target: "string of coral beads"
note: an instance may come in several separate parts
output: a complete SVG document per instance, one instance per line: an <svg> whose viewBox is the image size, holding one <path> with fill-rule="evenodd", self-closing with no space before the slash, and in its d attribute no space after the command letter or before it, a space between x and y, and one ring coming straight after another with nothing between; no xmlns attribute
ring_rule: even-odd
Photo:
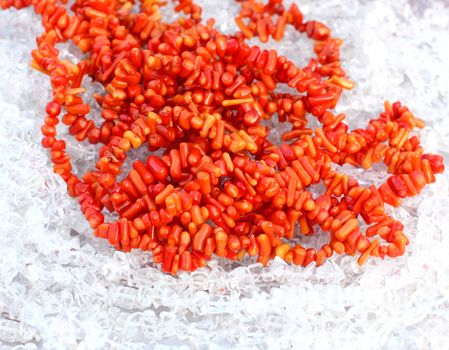
<svg viewBox="0 0 449 350"><path fill-rule="evenodd" d="M213 20L201 21L201 8L189 0L177 0L175 11L184 13L184 17L169 23L162 21L159 1L143 1L137 14L131 1L101 0L76 0L69 12L59 0L0 0L1 8L33 6L36 13L42 16L44 32L37 40L37 48L32 53L32 66L50 77L54 99L48 103L42 129L42 145L49 150L54 169L67 183L69 194L78 199L82 211L97 236L106 240L117 249L128 251L134 249L149 250L165 272L191 271L204 266L214 255L240 261L249 254L265 265L276 256L296 265L322 264L334 254L357 255L361 265L371 256L383 258L403 255L409 243L402 224L385 213L385 205L399 207L403 198L417 195L425 185L435 182L435 174L444 172L442 157L424 153L417 136L412 136L413 129L424 127L424 122L399 103L385 103L385 110L364 129L349 130L344 115L332 113L344 89L354 88L340 64L340 39L333 38L330 28L317 21L307 21L295 3L287 9L280 0L270 0L266 5L253 0L239 1L242 10L236 19L240 32L227 36L215 28ZM287 26L291 26L314 41L315 57L302 69L276 51L249 45L246 40L256 36L263 42L282 39ZM76 141L102 144L95 167L81 176L74 174L65 142L57 136L56 127L61 120ZM360 186L357 180L337 171L344 163L367 170L380 161L386 165L391 176L380 186ZM103 85L106 93L94 96L101 109L102 124L97 125L89 117L90 107L83 99L82 80L87 75ZM56 44L71 41L86 55L78 64L60 58ZM270 130L263 122L276 116L281 123L292 125L277 145L269 141ZM132 169L119 180L129 150L148 147L148 158L133 162ZM301 237L316 233L329 236L328 242L317 249L300 245ZM317 197L311 193L310 186L323 183L326 191ZM307 115L315 116L322 125L314 130L308 126ZM119 215L116 222L105 222L105 211ZM279 93L281 85L290 87L291 93ZM361 220L370 226L365 233L360 230Z"/></svg>

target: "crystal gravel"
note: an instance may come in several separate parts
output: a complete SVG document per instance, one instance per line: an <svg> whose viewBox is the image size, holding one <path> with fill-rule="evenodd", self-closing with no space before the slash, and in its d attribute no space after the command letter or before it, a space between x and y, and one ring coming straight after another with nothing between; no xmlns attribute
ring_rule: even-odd
<svg viewBox="0 0 449 350"><path fill-rule="evenodd" d="M317 269L313 266L303 269L274 261L266 269L250 261L241 264L213 260L207 268L174 277L162 273L151 265L149 254L117 252L92 236L75 202L67 196L64 182L52 173L48 154L40 146L40 124L50 89L48 79L29 68L30 52L41 29L38 17L29 10L0 12L0 349L137 349L204 348L385 349L447 349L449 337L449 237L446 233L449 220L449 187L447 174L438 177L436 184L428 187L418 197L405 200L403 206L393 212L396 218L403 220L411 243L405 256L391 261L370 260L360 269L352 257L333 258ZM358 83L354 91L344 93L336 111L347 113L351 127L360 127L381 111L384 99L400 100L429 124L420 134L427 151L442 154L449 165L449 66L449 4L447 0L332 0L324 1L302 0L299 4L308 19L318 19L329 25L345 42L341 52L347 74ZM232 0L202 0L204 17L215 16L221 30L232 33L236 28L232 18L239 8ZM282 44L267 43L300 64L311 55L312 44L299 34L289 30ZM94 162L95 147L71 143L68 149L80 171ZM382 167L377 171L362 172L347 168L362 183L378 182L386 177ZM75 47L60 45L66 57L73 59L78 55ZM90 96L100 87L85 80Z"/></svg>

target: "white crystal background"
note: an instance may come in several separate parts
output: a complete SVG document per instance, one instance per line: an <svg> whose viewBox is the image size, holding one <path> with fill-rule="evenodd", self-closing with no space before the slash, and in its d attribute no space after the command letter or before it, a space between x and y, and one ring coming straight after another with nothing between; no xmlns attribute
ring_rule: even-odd
<svg viewBox="0 0 449 350"><path fill-rule="evenodd" d="M334 258L318 269L313 266L304 269L273 262L265 269L256 264L231 265L213 260L208 268L174 277L162 273L149 262L149 255L136 252L126 254L118 252L92 237L76 203L66 195L65 185L51 170L48 153L40 146L40 126L45 104L49 97L49 79L29 68L30 51L35 45L35 37L41 30L39 19L29 9L22 11L0 11L0 337L0 349L172 349L273 348L334 349L449 349L449 190L447 174L438 177L437 183L425 189L419 197L406 200L402 208L394 211L394 215L405 223L411 243L405 256L394 260L371 260L360 269L353 258ZM299 4L308 19L319 19L328 24L346 42L342 49L343 64L358 86L351 92L344 95L336 111L347 113L352 126L362 126L379 113L385 99L401 100L429 124L419 133L427 150L442 154L449 165L449 63L449 0L443 0L334 0L324 1L302 0ZM232 19L238 8L234 2L223 0L201 0L206 17L214 15L221 29L230 32L236 29ZM298 34L288 30L285 41L275 47L300 64L310 55L312 44ZM86 148L72 145L69 151L80 165L86 156ZM364 181L377 181L386 174L371 171L363 174ZM86 158L94 158L94 148L90 147Z"/></svg>

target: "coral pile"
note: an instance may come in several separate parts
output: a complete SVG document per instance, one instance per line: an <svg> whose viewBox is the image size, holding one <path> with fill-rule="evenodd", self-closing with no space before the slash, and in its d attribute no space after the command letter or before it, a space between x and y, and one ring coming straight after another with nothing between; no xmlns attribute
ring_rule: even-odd
<svg viewBox="0 0 449 350"><path fill-rule="evenodd" d="M330 28L317 21L305 21L299 8L294 4L287 9L280 0L270 0L266 5L253 0L239 1L242 10L235 20L241 31L227 36L215 28L213 20L201 21L201 8L189 0L178 0L175 9L185 15L170 23L163 22L159 10L164 4L156 0L143 0L137 13L131 1L101 0L75 0L70 12L58 0L0 0L1 8L32 6L41 17L45 31L37 40L37 49L32 52L32 66L51 77L53 100L48 103L42 131L42 145L49 149L55 172L67 182L69 194L77 199L96 236L107 239L117 249L128 251L132 249L152 250L154 262L160 262L164 271L174 274L179 270L191 271L203 266L215 255L236 260L248 254L264 264L276 256L297 265L320 264L334 254L359 255L358 262L362 264L371 256L383 258L403 255L408 242L401 223L385 213L384 204L397 207L403 198L417 195L425 185L435 182L435 175L444 171L443 157L424 153L418 137L411 134L414 128L423 128L424 122L399 103L385 103L385 110L364 129L349 130L344 115L333 112L343 91L354 86L339 63L341 40L333 37ZM287 25L291 26L314 41L315 57L302 69L276 51L249 45L246 40L257 36L261 41L282 40ZM79 141L102 145L95 168L80 176L74 174L64 140L57 137L57 124L67 125L69 133ZM390 175L382 185L365 187L337 169L345 164L368 169L378 162L386 163ZM105 93L96 95L103 120L99 126L89 117L90 107L81 97L85 90L81 83L86 74L105 87ZM72 40L85 55L78 64L61 58L56 44ZM265 122L273 117L292 126L277 144L269 141L270 129ZM129 150L146 146L150 150L147 159L134 161L128 174L121 174ZM312 235L314 230L330 236L328 242L317 249L301 246L301 235ZM310 185L324 184L324 192L315 198L310 191ZM311 129L307 116L316 117L321 127ZM104 210L117 215L115 222L105 222ZM370 226L361 232L359 218Z"/></svg>

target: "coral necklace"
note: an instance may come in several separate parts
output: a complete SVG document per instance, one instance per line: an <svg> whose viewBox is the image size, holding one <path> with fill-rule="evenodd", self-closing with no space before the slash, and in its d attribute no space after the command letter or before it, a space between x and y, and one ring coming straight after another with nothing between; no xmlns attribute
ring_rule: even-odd
<svg viewBox="0 0 449 350"><path fill-rule="evenodd" d="M334 253L358 255L358 263L363 264L369 256L396 257L404 254L408 240L403 232L403 224L384 213L384 205L399 206L402 198L413 196L445 169L441 157L424 153L418 138L410 133L415 127L422 128L425 124L399 103L385 103L385 110L364 129L349 131L343 114L332 113L343 90L352 88L354 84L346 78L339 59L341 40L333 38L328 27L317 21L305 21L296 4L286 9L280 0L270 0L266 5L253 0L239 1L242 10L235 20L241 31L233 35L225 35L214 28L214 21L201 22L201 8L189 0L178 0L175 10L186 15L170 24L161 21L159 0L147 0L140 4L140 13L132 13L132 1L100 0L77 0L72 7L73 16L56 0L0 0L1 8L32 6L41 17L45 31L37 40L38 48L32 52L32 66L50 76L54 99L48 103L42 131L44 147L49 149L55 172L67 182L69 195L78 198L82 211L97 236L108 240L115 248L127 251L132 249L151 250L155 262L161 263L164 271L174 274L179 270L192 271L205 265L213 254L230 259L241 259L248 254L264 264L276 256L297 265L321 264ZM263 42L282 39L287 26L292 26L313 40L316 55L305 68L300 68L275 51L248 45L244 40L256 36ZM73 173L65 142L56 136L56 126L61 120L77 140L103 144L95 168L79 177ZM381 186L360 186L356 180L336 170L336 165L348 164L367 169L377 162L385 162L391 175ZM97 126L88 116L90 109L80 96L86 91L81 85L85 74L104 85L106 94L96 96L104 122ZM268 141L269 130L262 122L274 116L291 125L278 146ZM60 58L56 44L70 40L87 56L77 64ZM117 180L129 150L146 146L150 151L147 159L135 161L123 180ZM312 235L317 228L320 234L329 236L328 243L317 249L304 247L299 243L301 235ZM307 186L324 183L325 192L314 198ZM322 126L314 130L308 127L307 114L317 117ZM104 222L104 210L118 215L116 222ZM287 85L294 93L279 93L276 88ZM359 218L370 226L364 234L359 227ZM159 149L163 156L152 154Z"/></svg>

